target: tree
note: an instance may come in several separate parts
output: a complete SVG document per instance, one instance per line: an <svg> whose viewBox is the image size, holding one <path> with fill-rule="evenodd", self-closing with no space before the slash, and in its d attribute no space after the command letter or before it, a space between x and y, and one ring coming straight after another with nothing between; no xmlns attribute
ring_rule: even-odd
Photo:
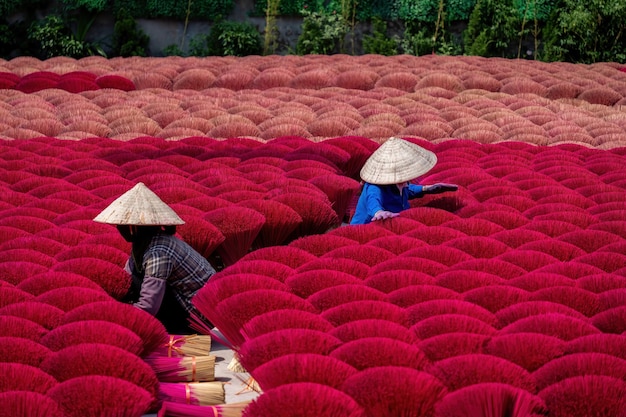
<svg viewBox="0 0 626 417"><path fill-rule="evenodd" d="M626 42L625 38L626 22L626 3L622 1L610 0L589 0L582 2L575 0L563 0L561 7L555 10L546 29L544 53L543 59L547 61L563 61L583 63L590 63L604 61L613 61L624 62L626 58Z"/></svg>

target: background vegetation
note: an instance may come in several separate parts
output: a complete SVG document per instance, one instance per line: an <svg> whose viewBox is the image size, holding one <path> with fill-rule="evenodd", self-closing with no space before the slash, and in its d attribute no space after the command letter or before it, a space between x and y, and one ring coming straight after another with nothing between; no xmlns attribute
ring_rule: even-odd
<svg viewBox="0 0 626 417"><path fill-rule="evenodd" d="M3 0L0 4L0 15L5 17L0 23L0 55L5 59L20 55L30 55L45 58L56 55L81 56L97 54L110 56L147 55L233 55L291 53L304 54L361 53L421 55L431 53L451 55L472 55L586 63L606 61L626 62L626 3L612 0L437 0L256 0L248 16L266 23L260 27L248 21L232 22L229 18L239 5L233 0L58 0L54 3L44 0ZM163 19L184 22L185 30L190 22L204 21L211 25L210 33L195 37L186 51L173 44L164 51L148 51L146 35L136 24L136 19ZM281 19L301 19L302 27L296 42L284 51L277 51ZM112 16L114 22L113 35L99 37L90 31L96 18L103 15Z"/></svg>

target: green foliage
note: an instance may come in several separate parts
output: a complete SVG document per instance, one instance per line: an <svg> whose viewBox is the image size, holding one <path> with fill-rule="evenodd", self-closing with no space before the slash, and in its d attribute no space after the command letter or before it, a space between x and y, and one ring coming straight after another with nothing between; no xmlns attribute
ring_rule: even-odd
<svg viewBox="0 0 626 417"><path fill-rule="evenodd" d="M0 58L5 59L9 59L10 56L15 48L13 41L12 31L10 26L6 24L0 24Z"/></svg>
<svg viewBox="0 0 626 417"><path fill-rule="evenodd" d="M528 22L536 19L541 22L545 22L547 20L555 6L555 2L559 0L514 0L514 6L517 10L520 19L525 18Z"/></svg>
<svg viewBox="0 0 626 417"><path fill-rule="evenodd" d="M435 43L432 36L428 35L426 29L421 29L414 33L409 30L405 31L404 35L401 41L401 49L403 53L418 56L430 54L435 51Z"/></svg>
<svg viewBox="0 0 626 417"><path fill-rule="evenodd" d="M275 53L277 45L277 40L279 35L279 31L276 20L281 1L279 0L267 0L264 41L263 52L266 55Z"/></svg>
<svg viewBox="0 0 626 417"><path fill-rule="evenodd" d="M225 56L235 56L258 55L262 54L263 46L261 36L257 28L250 23L229 21L220 20L212 25L209 35L206 38L206 55ZM205 43L199 37L199 45ZM193 45L191 49L199 49Z"/></svg>
<svg viewBox="0 0 626 417"><path fill-rule="evenodd" d="M395 15L394 10L396 6L395 3L388 0L370 0L368 1L358 1L356 7L356 18L360 21L367 21L375 18L379 18L383 20L392 20Z"/></svg>
<svg viewBox="0 0 626 417"><path fill-rule="evenodd" d="M303 15L302 32L298 38L296 48L296 52L301 55L308 54L328 54L335 53L340 51L345 37L349 30L349 26L341 14L334 11L330 12L326 10L322 10L318 12L303 9Z"/></svg>
<svg viewBox="0 0 626 417"><path fill-rule="evenodd" d="M612 0L589 0L583 3L571 0L564 0L561 8L554 13L547 27L544 41L545 43L543 59L547 61L561 61L587 63L606 61L624 62L626 58L626 42L623 38L626 34L626 3Z"/></svg>
<svg viewBox="0 0 626 417"><path fill-rule="evenodd" d="M467 54L491 57L502 57L511 58L516 56L509 51L516 50L513 46L519 37L522 24L521 17L511 0L478 0L470 17L467 28L464 34L465 49Z"/></svg>
<svg viewBox="0 0 626 417"><path fill-rule="evenodd" d="M108 9L110 5L108 0L62 0L61 2L63 6L66 11L77 11L81 9L86 10L91 13L96 13L104 11Z"/></svg>
<svg viewBox="0 0 626 417"><path fill-rule="evenodd" d="M16 13L32 14L36 9L47 3L46 0L0 0L0 15L4 20L5 16L7 18Z"/></svg>
<svg viewBox="0 0 626 417"><path fill-rule="evenodd" d="M20 8L21 2L18 0L2 0L4 1L0 1L0 16L8 16L16 12Z"/></svg>
<svg viewBox="0 0 626 417"><path fill-rule="evenodd" d="M439 14L440 0L422 0L418 1L412 0L396 0L394 9L395 11L394 17L402 21L436 22ZM444 0L443 9L447 22L459 21L468 19L476 3L476 0Z"/></svg>
<svg viewBox="0 0 626 417"><path fill-rule="evenodd" d="M476 4L476 0L445 0L445 6L446 16L448 21L467 21L470 15Z"/></svg>
<svg viewBox="0 0 626 417"><path fill-rule="evenodd" d="M188 0L146 0L146 8L144 12L141 16L133 16L136 17L159 18L165 18L185 20L189 10L189 19L199 19L212 21L219 16L226 16L230 14L234 7L234 0L210 0L192 1L190 8Z"/></svg>
<svg viewBox="0 0 626 417"><path fill-rule="evenodd" d="M33 42L29 39L28 32L30 24L24 21L16 21L9 24L0 25L0 57L6 59L10 59L17 56L37 56L39 48L38 45Z"/></svg>
<svg viewBox="0 0 626 417"><path fill-rule="evenodd" d="M294 0L292 1L282 1L278 8L277 16L288 17L301 17L300 11L310 3L306 0ZM255 0L254 4L254 8L249 12L250 16L258 17L262 17L266 16L267 10L267 0Z"/></svg>
<svg viewBox="0 0 626 417"><path fill-rule="evenodd" d="M125 10L128 13L134 18L147 17L147 0L111 0L113 6L111 7L113 15L117 15L121 10Z"/></svg>
<svg viewBox="0 0 626 417"><path fill-rule="evenodd" d="M287 17L303 17L303 10L316 11L320 11L324 9L330 11L334 10L338 12L342 9L341 4L343 0L331 0L327 1L317 0L292 0L288 1L282 1L278 9L278 16ZM391 20L396 14L392 13L392 8L395 7L395 1L383 0L363 0L354 3L356 7L355 14L356 20L361 21L368 21L375 17L378 17L384 20ZM255 0L254 8L250 13L251 16L261 17L266 15L267 0Z"/></svg>
<svg viewBox="0 0 626 417"><path fill-rule="evenodd" d="M135 19L126 11L122 9L117 14L113 32L113 43L112 47L114 56L120 56L124 57L135 56L140 56L144 57L148 55L149 36L144 33L141 29L137 28Z"/></svg>
<svg viewBox="0 0 626 417"><path fill-rule="evenodd" d="M182 51L178 45L174 44L170 44L164 48L162 52L164 56L185 56L184 52Z"/></svg>
<svg viewBox="0 0 626 417"><path fill-rule="evenodd" d="M197 34L190 39L189 44L189 50L188 55L191 56L202 57L211 55L210 54L208 45L209 35L205 34ZM181 53L180 55L185 55Z"/></svg>
<svg viewBox="0 0 626 417"><path fill-rule="evenodd" d="M39 50L38 57L42 59L47 59L56 56L67 56L76 58L80 58L89 55L89 49L85 43L76 39L64 21L58 15L48 15L41 21L36 21L31 24L28 31L28 37L37 45Z"/></svg>
<svg viewBox="0 0 626 417"><path fill-rule="evenodd" d="M399 41L398 37L388 37L387 32L387 23L378 17L372 19L373 32L372 35L363 35L363 49L366 54L378 54L388 56L396 55L398 52Z"/></svg>
<svg viewBox="0 0 626 417"><path fill-rule="evenodd" d="M439 0L424 0L420 1L410 0L396 0L397 9L395 17L400 20L413 22L417 21L424 22L436 22L438 13Z"/></svg>
<svg viewBox="0 0 626 417"><path fill-rule="evenodd" d="M209 35L205 34L197 34L190 38L188 52L184 52L181 47L175 44L171 44L164 48L162 52L163 52L164 56L184 56L205 57L210 55L208 44Z"/></svg>

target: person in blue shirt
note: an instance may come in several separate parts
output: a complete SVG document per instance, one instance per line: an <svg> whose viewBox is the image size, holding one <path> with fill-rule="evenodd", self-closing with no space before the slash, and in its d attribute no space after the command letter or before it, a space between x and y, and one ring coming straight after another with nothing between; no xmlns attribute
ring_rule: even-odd
<svg viewBox="0 0 626 417"><path fill-rule="evenodd" d="M435 154L411 142L398 138L392 137L380 146L367 160L360 172L361 177L364 182L357 204L355 212L350 222L351 225L364 224L398 216L401 211L410 208L409 200L425 195L457 190L459 186L452 184L438 183L430 185L420 185L410 182L431 170L437 162L437 158Z"/></svg>

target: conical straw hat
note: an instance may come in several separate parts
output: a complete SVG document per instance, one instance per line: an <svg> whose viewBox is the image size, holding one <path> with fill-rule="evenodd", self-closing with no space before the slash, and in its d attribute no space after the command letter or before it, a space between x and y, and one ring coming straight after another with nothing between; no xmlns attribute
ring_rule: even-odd
<svg viewBox="0 0 626 417"><path fill-rule="evenodd" d="M392 137L382 144L369 158L364 165L360 172L361 178L366 182L373 184L382 185L397 184L412 180L426 173L432 169L437 162L437 158L435 154L411 142L396 137Z"/></svg>
<svg viewBox="0 0 626 417"><path fill-rule="evenodd" d="M179 216L152 191L140 182L131 189L119 197L115 200L97 216L93 220L100 223L104 223L116 225L146 225L159 226L180 225L185 223Z"/></svg>

